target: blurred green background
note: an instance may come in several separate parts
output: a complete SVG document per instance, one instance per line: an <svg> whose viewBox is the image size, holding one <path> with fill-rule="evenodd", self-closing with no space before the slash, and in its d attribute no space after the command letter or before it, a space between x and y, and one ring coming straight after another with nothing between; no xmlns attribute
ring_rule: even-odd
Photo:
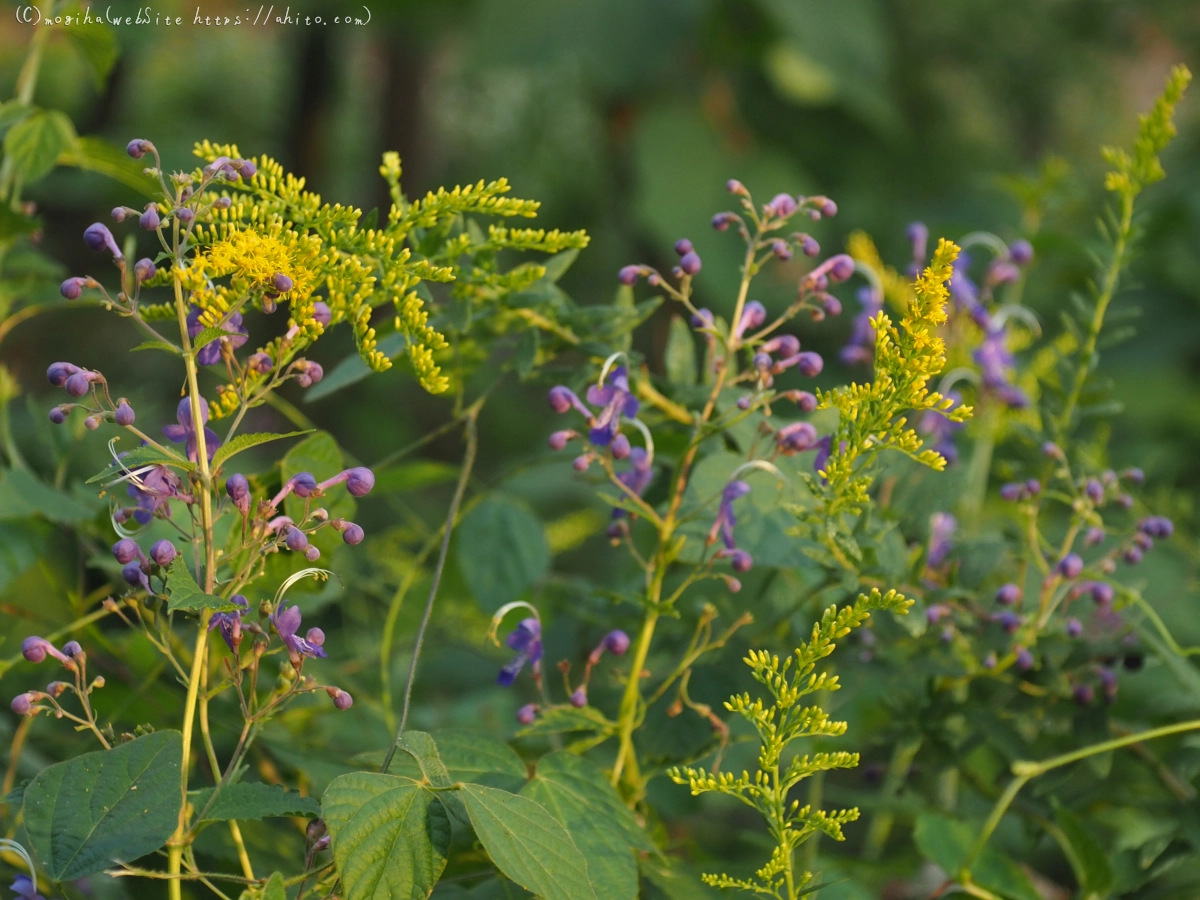
<svg viewBox="0 0 1200 900"><path fill-rule="evenodd" d="M272 154L332 202L385 207L387 191L376 170L383 150L399 150L409 197L445 185L506 176L519 196L543 200L539 226L589 230L593 241L561 283L581 303L611 302L618 267L634 261L669 267L676 238L691 237L705 261L699 299L718 311L732 306L737 246L708 228L710 215L729 206L723 182L737 176L762 200L779 191L828 194L841 210L814 232L827 252L841 248L851 229L865 228L894 266L908 262L903 227L916 218L950 238L981 228L1032 239L1038 253L1025 296L1050 333L1058 331L1057 312L1086 281L1102 193L1100 145L1128 143L1172 63L1200 64L1200 6L1189 1L973 0L433 0L369 4L372 20L366 27L121 27L117 64L99 86L66 40L50 42L36 100L69 113L81 135L154 140L169 168L191 168L193 141L236 142L243 154ZM1137 337L1106 360L1126 410L1113 421L1112 463L1144 467L1163 510L1179 518L1190 538L1200 450L1200 102L1192 95L1180 110L1180 136L1164 158L1169 178L1146 196L1143 245L1128 288L1143 312ZM350 589L312 595L302 604L336 634L338 675L360 698L350 719L325 716L263 743L277 764L293 766L317 789L344 768L327 757L377 749L386 739L377 701L379 625L417 541L443 517L460 442L450 435L421 450L427 466L362 502L366 552L332 557ZM553 618L547 655L552 661L634 617L574 581L571 573L612 574L602 505L561 459L547 465L545 386L508 381L482 417L479 481L528 502L545 523L557 574L544 587ZM47 312L22 324L0 344L0 357L31 399L12 404L13 432L36 466L52 402L43 370L57 358L100 369L134 401L141 421L169 420L178 388L164 359L125 353L142 339L118 319L93 310ZM510 734L512 711L526 698L492 685L499 654L482 645L487 615L470 601L453 563L417 694L415 721L423 727L479 725ZM312 404L295 388L289 399L358 461L369 465L446 421L448 401L427 396L400 366ZM95 175L60 169L30 192L45 220L41 247L73 275L96 269L79 236L118 203L141 204L125 188ZM62 615L67 591L99 583L69 539L47 531L46 565L1 558L3 610L38 628ZM854 306L801 338L827 358L822 387L864 375L836 364ZM0 18L0 84L9 97L30 35L6 4ZM401 682L427 579L414 583L396 631L394 681ZM725 668L698 670L692 694L715 704L742 674L732 647ZM762 588L779 622L795 612L800 582L788 575ZM670 318L664 308L635 340L659 372ZM70 467L85 476L103 464L103 441L73 444ZM328 370L353 350L344 328L323 341L316 355ZM1194 567L1170 562L1168 586L1194 588ZM786 266L765 275L761 296L790 290ZM68 752L47 743L25 755L30 770ZM653 798L668 810L686 808L683 792L661 785ZM239 4L201 0L202 15L247 14ZM285 430L281 414L267 408L249 430ZM330 16L349 7L299 4L291 13ZM112 715L151 715L154 698L144 697ZM152 11L193 17L196 5L161 3ZM696 821L697 841L721 840Z"/></svg>

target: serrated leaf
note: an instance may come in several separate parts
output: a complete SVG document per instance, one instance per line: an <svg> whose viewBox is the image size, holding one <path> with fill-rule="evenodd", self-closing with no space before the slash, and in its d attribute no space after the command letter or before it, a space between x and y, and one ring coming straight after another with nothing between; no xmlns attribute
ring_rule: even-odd
<svg viewBox="0 0 1200 900"><path fill-rule="evenodd" d="M54 168L60 154L72 148L76 141L75 129L69 118L59 110L37 110L10 128L4 138L4 148L7 160L12 166L14 174L24 182L31 182L41 178Z"/></svg>
<svg viewBox="0 0 1200 900"><path fill-rule="evenodd" d="M225 329L217 326L206 327L194 337L191 342L193 351L198 351L205 346L231 333Z"/></svg>
<svg viewBox="0 0 1200 900"><path fill-rule="evenodd" d="M150 350L159 350L167 352L173 355L181 355L179 348L167 342L158 340L147 340L132 348L130 352L136 352Z"/></svg>
<svg viewBox="0 0 1200 900"><path fill-rule="evenodd" d="M668 380L674 384L686 386L694 385L697 380L695 337L682 317L676 315L671 321L664 357L664 362Z"/></svg>
<svg viewBox="0 0 1200 900"><path fill-rule="evenodd" d="M331 782L322 799L322 814L331 835L334 858L345 889L345 900L403 900L430 895L445 866L451 835L450 820L442 803L434 794L413 781L399 776L359 772L340 776Z"/></svg>
<svg viewBox="0 0 1200 900"><path fill-rule="evenodd" d="M256 446L273 441L300 436L313 433L313 429L284 433L249 433L235 436L232 440L218 448L214 455L211 467L215 472L223 463L238 453Z"/></svg>
<svg viewBox="0 0 1200 900"><path fill-rule="evenodd" d="M1114 882L1114 872L1105 850L1086 828L1081 819L1072 812L1055 802L1055 820L1059 828L1059 833L1054 834L1073 869L1080 887L1081 900L1103 900L1112 889Z"/></svg>
<svg viewBox="0 0 1200 900"><path fill-rule="evenodd" d="M5 470L0 477L0 519L15 519L38 517L57 523L71 525L86 521L93 517L95 511L69 495L46 484L29 472L22 469Z"/></svg>
<svg viewBox="0 0 1200 900"><path fill-rule="evenodd" d="M460 793L477 836L493 862L505 876L545 900L597 900L589 880L586 860L564 827L539 804L526 797L479 785L464 784Z"/></svg>
<svg viewBox="0 0 1200 900"><path fill-rule="evenodd" d="M47 768L34 778L24 793L23 814L31 848L48 875L57 882L73 880L101 871L116 861L130 862L162 847L176 829L182 800L179 789L182 737L177 731L161 731L130 741L111 750L91 752Z"/></svg>
<svg viewBox="0 0 1200 900"><path fill-rule="evenodd" d="M466 515L457 531L458 567L472 594L484 609L493 610L516 599L543 577L550 567L550 554L542 524L527 508L503 497L493 497L483 501Z"/></svg>
<svg viewBox="0 0 1200 900"><path fill-rule="evenodd" d="M519 792L541 805L563 825L587 860L589 878L599 900L635 900L638 889L638 871L634 850L652 851L654 847L602 772L592 763L572 753L559 750L540 759L534 778Z"/></svg>
<svg viewBox="0 0 1200 900"><path fill-rule="evenodd" d="M197 583L189 570L181 555L177 555L168 570L166 589L168 594L168 612L181 610L198 612L205 609L209 609L218 611L236 609L235 605L217 596L204 592Z"/></svg>
<svg viewBox="0 0 1200 900"><path fill-rule="evenodd" d="M223 787L210 807L208 805L215 789L207 788L190 794L189 799L197 816L203 815L204 820L211 821L238 820L255 820L271 817L289 817L293 816L314 817L321 815L321 806L315 799L287 790L281 785L239 782Z"/></svg>

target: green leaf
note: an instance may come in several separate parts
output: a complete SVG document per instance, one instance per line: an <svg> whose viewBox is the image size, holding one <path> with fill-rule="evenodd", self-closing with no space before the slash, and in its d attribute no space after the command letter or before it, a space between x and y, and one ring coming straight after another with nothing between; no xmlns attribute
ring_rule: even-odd
<svg viewBox="0 0 1200 900"><path fill-rule="evenodd" d="M41 178L54 168L60 154L72 148L76 141L74 126L65 114L56 110L38 110L13 126L4 137L4 148L7 159L11 162L15 174L24 182L31 182Z"/></svg>
<svg viewBox="0 0 1200 900"><path fill-rule="evenodd" d="M535 777L519 792L540 804L563 825L587 860L588 875L599 900L635 900L638 890L638 869L633 850L653 851L654 847L609 782L595 765L573 753L558 751L547 755L539 761Z"/></svg>
<svg viewBox="0 0 1200 900"><path fill-rule="evenodd" d="M180 355L179 348L167 342L158 340L147 340L136 346L131 348L130 352L136 352L150 350L161 350L169 353L173 355Z"/></svg>
<svg viewBox="0 0 1200 900"><path fill-rule="evenodd" d="M441 788L449 788L454 782L446 766L441 759L434 739L427 733L407 730L397 743L397 748L415 760L424 780L434 787ZM453 792L447 791L440 794L440 798L451 813L464 822L468 821L461 799Z"/></svg>
<svg viewBox="0 0 1200 900"><path fill-rule="evenodd" d="M48 550L55 529L47 523L35 520L26 520L11 522L0 522L0 596L11 583L36 563L40 556Z"/></svg>
<svg viewBox="0 0 1200 900"><path fill-rule="evenodd" d="M375 492L384 492L401 493L420 489L438 484L453 482L458 476L458 467L443 462L432 460L416 460L411 462L389 467L376 472Z"/></svg>
<svg viewBox="0 0 1200 900"><path fill-rule="evenodd" d="M285 480L289 479L301 472L310 472L319 482L332 476L343 469L343 459L341 451L332 435L324 431L318 431L292 447L285 456L282 463L282 473ZM327 509L331 518L352 518L356 507L353 497L345 489L337 489L322 499L320 505ZM285 500L285 513L297 521L302 517L306 500L292 495Z"/></svg>
<svg viewBox="0 0 1200 900"><path fill-rule="evenodd" d="M23 814L31 848L49 877L58 882L73 880L101 871L116 861L131 862L162 847L176 828L181 807L180 784L181 733L175 731L159 731L107 750L91 752L43 770L24 791Z"/></svg>
<svg viewBox="0 0 1200 900"><path fill-rule="evenodd" d="M476 783L516 792L526 783L526 765L508 744L487 735L469 731L442 731L435 738L439 756L454 781ZM422 772L415 759L407 754L394 756L389 773L420 780ZM384 757L384 751L374 751L355 756L354 762L379 767Z"/></svg>
<svg viewBox="0 0 1200 900"><path fill-rule="evenodd" d="M392 775L360 772L342 775L332 781L322 797L322 815L330 832L335 862L345 888L345 900L403 900L428 897L444 869L451 836L450 820L441 801L432 793L410 779Z"/></svg>
<svg viewBox="0 0 1200 900"><path fill-rule="evenodd" d="M526 797L475 784L464 784L460 792L477 836L492 860L504 875L545 900L597 900L588 877L587 862L563 826L540 805Z"/></svg>
<svg viewBox="0 0 1200 900"><path fill-rule="evenodd" d="M230 442L219 447L214 455L211 467L214 471L220 468L223 463L235 455L248 449L271 441L295 437L312 433L313 429L285 433L249 433L236 436Z"/></svg>
<svg viewBox="0 0 1200 900"><path fill-rule="evenodd" d="M590 706L579 708L564 706L557 706L545 710L535 719L534 723L520 730L517 734L522 737L579 731L590 731L602 734L615 734L616 724L607 718L598 710Z"/></svg>
<svg viewBox="0 0 1200 900"><path fill-rule="evenodd" d="M33 112L36 108L24 103L17 99L12 99L0 105L0 136Z"/></svg>
<svg viewBox="0 0 1200 900"><path fill-rule="evenodd" d="M46 484L27 471L20 469L4 471L0 479L0 519L12 519L39 517L57 523L71 525L90 520L94 514L93 509L69 495Z"/></svg>
<svg viewBox="0 0 1200 900"><path fill-rule="evenodd" d="M286 890L282 873L275 871L268 879L262 890L261 896L261 900L287 900Z"/></svg>
<svg viewBox="0 0 1200 900"><path fill-rule="evenodd" d="M573 264L579 256L579 249L573 248L561 251L545 260L545 273L543 279L552 283L557 283Z"/></svg>
<svg viewBox="0 0 1200 900"><path fill-rule="evenodd" d="M293 791L288 791L281 785L238 782L223 787L212 805L205 811L215 788L207 788L190 794L189 799L197 816L203 814L205 821L244 820L256 820L269 817L315 817L320 815L321 807L317 801Z"/></svg>
<svg viewBox="0 0 1200 900"><path fill-rule="evenodd" d="M373 374L373 370L368 367L357 353L345 358L323 377L320 382L305 391L305 403L312 403L362 380ZM390 359L395 359L407 349L406 335L399 333L392 333L379 338L376 349Z"/></svg>
<svg viewBox="0 0 1200 900"><path fill-rule="evenodd" d="M232 333L221 327L215 326L211 326L205 328L192 339L192 347L193 351L197 351L209 344Z"/></svg>
<svg viewBox="0 0 1200 900"><path fill-rule="evenodd" d="M70 166L103 175L126 186L148 198L155 198L161 190L154 179L144 173L147 164L132 159L121 149L100 138L85 136L77 139L72 146L60 153L57 161L59 165ZM164 257L161 253L155 262L159 262Z"/></svg>
<svg viewBox="0 0 1200 900"><path fill-rule="evenodd" d="M976 838L976 832L970 825L939 814L923 814L918 817L914 834L914 839L922 855L936 863L949 873L954 874L960 871ZM1010 858L986 846L972 866L972 876L976 883L1011 900L1038 900L1041 896L1021 869Z"/></svg>
<svg viewBox="0 0 1200 900"><path fill-rule="evenodd" d="M519 597L545 575L549 568L551 558L542 523L525 507L505 498L493 497L483 501L465 517L458 529L457 540L459 569L475 599L487 610L493 610Z"/></svg>
<svg viewBox="0 0 1200 900"><path fill-rule="evenodd" d="M118 57L119 51L113 30L110 26L102 22L96 22L83 27L69 27L63 30L90 70L97 93L103 92L109 74Z"/></svg>
<svg viewBox="0 0 1200 900"><path fill-rule="evenodd" d="M180 554L175 557L168 571L166 589L168 593L168 612L181 610L198 612L205 609L220 610L236 609L235 605L217 596L204 592L197 583Z"/></svg>
<svg viewBox="0 0 1200 900"><path fill-rule="evenodd" d="M667 377L671 383L686 386L694 385L697 380L696 355L695 340L692 332L682 317L676 316L671 320L664 360Z"/></svg>
<svg viewBox="0 0 1200 900"><path fill-rule="evenodd" d="M88 479L86 483L91 484L122 476L128 471L151 465L169 465L187 471L194 469L197 465L152 446L137 446L120 457L119 462L115 461L106 469Z"/></svg>
<svg viewBox="0 0 1200 900"><path fill-rule="evenodd" d="M519 377L523 380L528 378L534 371L540 346L539 329L531 327L523 332L518 343L515 357L516 369Z"/></svg>
<svg viewBox="0 0 1200 900"><path fill-rule="evenodd" d="M1114 886L1114 872L1105 850L1086 828L1078 816L1055 802L1055 819L1060 831L1054 834L1073 869L1080 887L1081 900L1103 900Z"/></svg>

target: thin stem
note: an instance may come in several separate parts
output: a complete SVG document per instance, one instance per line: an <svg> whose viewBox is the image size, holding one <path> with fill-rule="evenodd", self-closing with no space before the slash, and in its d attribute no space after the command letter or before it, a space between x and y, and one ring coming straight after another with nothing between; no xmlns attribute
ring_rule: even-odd
<svg viewBox="0 0 1200 900"><path fill-rule="evenodd" d="M401 718L394 740L388 750L380 771L387 772L396 747L404 734L410 709L412 689L423 642L433 608L448 553L450 539L455 521L469 481L475 460L478 446L477 423L478 415L486 396L475 403L466 413L466 438L467 446L460 474L448 512L437 563L433 575L430 591L416 637L406 683Z"/></svg>
<svg viewBox="0 0 1200 900"><path fill-rule="evenodd" d="M895 820L895 813L887 806L895 800L907 779L914 759L922 743L922 737L918 735L900 742L896 745L881 792L881 799L884 805L872 818L864 845L863 858L869 861L876 861L881 857Z"/></svg>

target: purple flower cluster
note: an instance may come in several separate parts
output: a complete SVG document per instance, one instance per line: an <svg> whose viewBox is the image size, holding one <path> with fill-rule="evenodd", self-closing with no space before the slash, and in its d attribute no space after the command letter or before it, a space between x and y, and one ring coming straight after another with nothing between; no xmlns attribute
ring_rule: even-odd
<svg viewBox="0 0 1200 900"><path fill-rule="evenodd" d="M162 433L171 443L186 444L187 459L195 463L198 458L198 439L192 416L191 397L185 397L177 404L176 417L177 424L163 426ZM207 455L210 461L221 444L218 435L210 428L204 426L204 436ZM202 424L209 421L210 412L208 402L201 396L199 400L200 420Z"/></svg>
<svg viewBox="0 0 1200 900"><path fill-rule="evenodd" d="M735 572L742 573L749 571L753 565L753 559L750 553L737 547L734 531L737 522L733 507L734 501L750 493L751 489L748 483L738 478L729 482L722 491L717 515L709 531L706 542L710 546L720 539L724 546L717 554L717 558L728 557Z"/></svg>
<svg viewBox="0 0 1200 900"><path fill-rule="evenodd" d="M526 664L531 664L536 678L540 673L540 662L543 652L541 623L536 617L522 619L514 631L510 632L506 638L506 645L516 652L516 656L501 668L497 677L497 683L503 686L511 686Z"/></svg>
<svg viewBox="0 0 1200 900"><path fill-rule="evenodd" d="M585 405L573 391L562 385L553 387L548 394L549 404L556 413L563 414L573 408L585 418L589 429L588 440L592 445L610 448L614 458L621 459L631 456L632 449L628 439L620 433L622 417L633 418L640 408L639 400L632 395L625 367L618 366L611 369L604 385L590 385L586 393L588 403L600 408L597 412ZM550 446L556 450L564 448L568 441L578 436L574 430L562 430L551 435ZM589 450L576 460L576 469L585 470L594 458Z"/></svg>
<svg viewBox="0 0 1200 900"><path fill-rule="evenodd" d="M137 542L129 538L123 538L115 543L111 549L118 563L123 564L122 577L131 587L139 587L150 591L149 575L157 573L164 583L166 578L165 570L169 568L177 555L176 547L168 540L159 540L152 545L149 555L145 554Z"/></svg>

